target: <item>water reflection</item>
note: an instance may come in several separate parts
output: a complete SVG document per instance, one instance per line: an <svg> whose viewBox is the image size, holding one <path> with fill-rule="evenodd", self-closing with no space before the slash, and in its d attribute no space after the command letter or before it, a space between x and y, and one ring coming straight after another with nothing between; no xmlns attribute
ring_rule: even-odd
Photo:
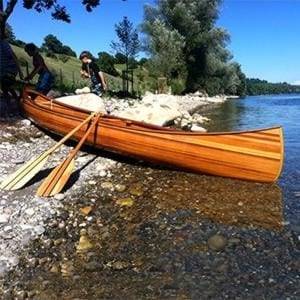
<svg viewBox="0 0 300 300"><path fill-rule="evenodd" d="M199 215L210 219L215 222L239 226L254 227L261 227L266 229L279 230L283 228L283 214L282 195L281 190L278 185L272 185L246 182L222 178L203 176L199 177L191 176L184 177L178 175L169 180L164 189L159 196L160 198L159 205L161 209L187 209L195 211Z"/></svg>
<svg viewBox="0 0 300 300"><path fill-rule="evenodd" d="M274 125L279 125L283 126L285 147L285 155L284 168L279 183L283 190L285 218L289 223L300 225L299 215L300 209L298 198L294 196L296 192L300 191L299 175L300 165L299 155L300 151L299 133L300 105L300 95L282 95L272 96L267 96L248 97L241 100L235 100L229 101L217 107L211 107L210 110L205 112L205 115L209 117L211 121L207 127L208 131L231 131L270 127Z"/></svg>

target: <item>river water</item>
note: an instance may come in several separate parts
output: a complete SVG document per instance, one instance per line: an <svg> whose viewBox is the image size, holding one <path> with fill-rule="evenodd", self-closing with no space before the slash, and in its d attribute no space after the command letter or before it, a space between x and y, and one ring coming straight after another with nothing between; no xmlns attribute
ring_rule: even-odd
<svg viewBox="0 0 300 300"><path fill-rule="evenodd" d="M28 249L21 255L19 264L0 281L0 299L119 299L300 299L299 254L300 227L299 216L300 210L299 155L300 145L298 139L300 112L300 96L278 96L250 97L240 100L234 100L208 108L200 113L210 118L208 131L228 131L270 127L278 124L283 126L285 137L285 158L284 169L278 183L268 184L249 182L213 176L199 175L114 155L108 157L118 162L117 167L109 171L109 176L91 175L90 179L80 181L66 190L62 200L59 214L45 223L45 233L28 245ZM4 141L12 143L10 148L21 153L22 143L13 144L14 140L20 140L25 133L11 125L11 137ZM31 139L37 134L27 129L25 141L38 145L46 141L42 138ZM27 202L34 193L35 185L21 191ZM17 194L13 193L7 204L15 203ZM109 155L102 152L96 152L97 156ZM8 151L3 151L9 161Z"/></svg>
<svg viewBox="0 0 300 300"><path fill-rule="evenodd" d="M213 108L206 114L213 120L209 126L209 131L224 131L243 130L259 128L264 128L278 125L282 126L284 131L285 153L284 169L278 183L282 190L283 194L283 200L285 219L286 223L300 225L300 220L299 216L300 210L300 161L299 157L300 151L300 143L299 139L300 127L300 95L269 95L267 96L260 96L250 97L240 100L231 100L221 105L217 108Z"/></svg>

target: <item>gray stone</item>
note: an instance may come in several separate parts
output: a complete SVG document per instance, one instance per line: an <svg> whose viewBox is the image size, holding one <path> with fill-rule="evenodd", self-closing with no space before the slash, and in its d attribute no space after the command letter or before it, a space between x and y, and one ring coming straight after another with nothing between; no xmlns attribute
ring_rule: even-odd
<svg viewBox="0 0 300 300"><path fill-rule="evenodd" d="M58 193L60 194L56 194L54 197L54 199L58 200L59 201L63 200L65 197L66 196L62 193Z"/></svg>
<svg viewBox="0 0 300 300"><path fill-rule="evenodd" d="M0 214L0 223L7 223L9 221L10 217L10 215L6 214Z"/></svg>
<svg viewBox="0 0 300 300"><path fill-rule="evenodd" d="M224 249L226 247L227 243L227 239L223 236L219 234L215 234L209 238L207 243L208 243L209 248L216 251L220 251Z"/></svg>

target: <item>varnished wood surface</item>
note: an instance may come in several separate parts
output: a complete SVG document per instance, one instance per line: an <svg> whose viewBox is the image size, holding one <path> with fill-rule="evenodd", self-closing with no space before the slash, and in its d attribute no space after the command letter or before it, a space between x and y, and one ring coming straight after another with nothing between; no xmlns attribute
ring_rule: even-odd
<svg viewBox="0 0 300 300"><path fill-rule="evenodd" d="M261 182L272 182L278 179L281 172L283 161L283 135L281 127L240 132L218 133L204 133L186 132L105 115L99 121L96 127L87 138L87 143L96 147L110 150L148 160L171 165L198 173L204 173L221 176ZM87 117L90 111L75 109L71 107L49 99L32 91L24 90L22 105L25 114L37 124L51 131L64 135L70 131ZM85 133L88 126L84 126L74 137L79 140Z"/></svg>

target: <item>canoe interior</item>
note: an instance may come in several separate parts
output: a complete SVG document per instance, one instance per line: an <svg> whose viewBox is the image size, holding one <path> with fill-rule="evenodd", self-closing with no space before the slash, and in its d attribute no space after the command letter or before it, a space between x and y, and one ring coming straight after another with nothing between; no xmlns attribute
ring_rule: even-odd
<svg viewBox="0 0 300 300"><path fill-rule="evenodd" d="M284 152L283 139L283 132L280 126L271 128L236 132L207 133L187 132L120 118L104 114L100 119L98 123L87 138L87 144L154 162L175 166L190 171L259 182L273 182L277 180L282 170ZM39 126L64 136L85 119L91 112L86 110L72 107L50 99L31 90L24 89L21 105L25 115ZM74 135L74 139L79 140L87 130L88 124Z"/></svg>

